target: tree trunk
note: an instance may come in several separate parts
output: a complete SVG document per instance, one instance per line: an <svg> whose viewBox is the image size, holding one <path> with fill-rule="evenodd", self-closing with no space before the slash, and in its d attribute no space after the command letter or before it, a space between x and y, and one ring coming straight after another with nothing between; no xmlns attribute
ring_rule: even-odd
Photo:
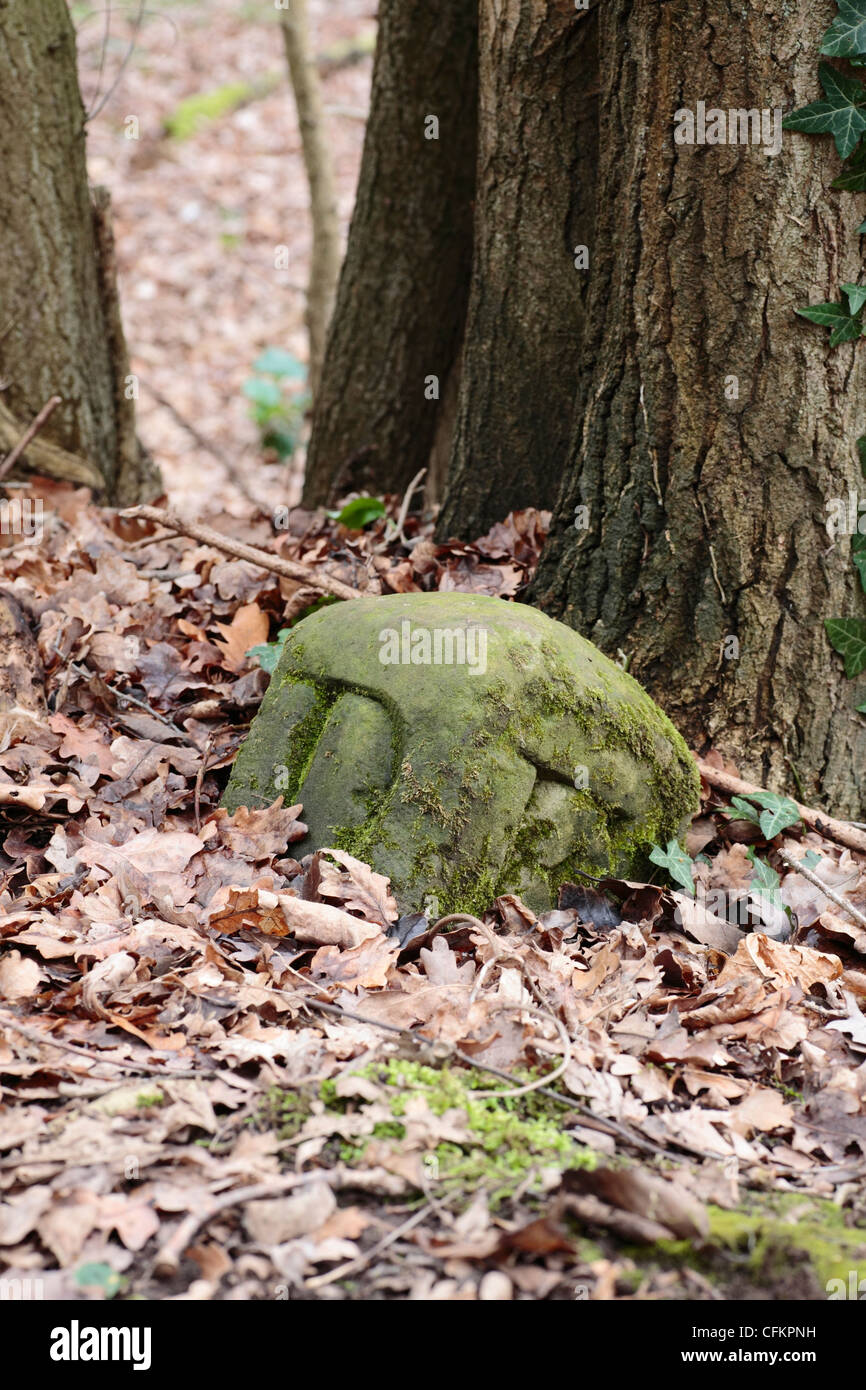
<svg viewBox="0 0 866 1390"><path fill-rule="evenodd" d="M101 192L91 204L85 162L85 119L78 85L75 37L65 0L0 0L0 297L0 378L4 387L0 412L0 448L7 451L47 400L56 393L63 401L24 456L30 467L58 477L87 482L113 502L132 503L158 490L151 466L135 439L133 399L127 385L128 366L117 301L107 196Z"/></svg>
<svg viewBox="0 0 866 1390"><path fill-rule="evenodd" d="M827 539L827 502L858 488L855 440L864 430L866 357L851 344L830 351L825 333L794 317L795 307L838 297L839 283L858 279L857 199L827 191L840 166L831 141L787 133L777 158L756 146L675 144L675 112L695 107L792 109L819 95L816 74L821 37L835 12L828 0L796 0L778 7L733 0L607 0L599 10L602 75L598 209L584 358L593 368L552 535L531 597L612 653L623 651L633 671L698 749L711 743L734 756L743 774L777 789L802 785L802 800L817 794L842 814L863 813L866 721L854 712L854 689L828 645L822 620L863 610L847 541Z"/></svg>
<svg viewBox="0 0 866 1390"><path fill-rule="evenodd" d="M464 322L470 274L477 87L477 29L474 5L466 0L381 0L371 105L355 209L328 342L309 449L304 505L316 506L350 486L373 490L401 490L428 460Z"/></svg>
<svg viewBox="0 0 866 1390"><path fill-rule="evenodd" d="M341 242L332 156L326 133L320 78L310 48L307 0L292 0L293 9L282 13L281 22L288 67L296 105L305 167L310 191L311 253L307 293L306 318L309 341L309 390L314 401L318 391L328 326L332 313L341 263Z"/></svg>
<svg viewBox="0 0 866 1390"><path fill-rule="evenodd" d="M513 509L531 505L550 508L556 500L568 452L588 276L579 249L591 243L597 156L597 11L576 9L573 0L481 0L479 20L480 118L473 270L456 426L446 495L438 527L438 536L477 537Z"/></svg>

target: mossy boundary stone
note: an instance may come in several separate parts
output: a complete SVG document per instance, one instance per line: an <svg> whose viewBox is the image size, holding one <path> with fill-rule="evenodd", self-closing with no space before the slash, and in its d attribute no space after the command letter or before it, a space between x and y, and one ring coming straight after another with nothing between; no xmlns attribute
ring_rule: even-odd
<svg viewBox="0 0 866 1390"><path fill-rule="evenodd" d="M552 904L558 884L583 872L630 876L645 869L647 848L680 835L700 800L697 768L681 736L638 683L577 633L531 607L467 593L406 594L332 604L307 617L291 631L259 712L236 761L223 803L230 809L301 801L310 833L292 848L297 855L325 847L342 847L389 876L402 909L418 910L432 894L442 911L480 911L502 892L515 891L537 910Z"/></svg>

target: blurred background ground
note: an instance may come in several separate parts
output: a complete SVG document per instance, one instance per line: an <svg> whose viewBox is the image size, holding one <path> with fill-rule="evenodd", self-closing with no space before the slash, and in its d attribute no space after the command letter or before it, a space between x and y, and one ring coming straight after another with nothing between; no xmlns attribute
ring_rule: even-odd
<svg viewBox="0 0 866 1390"><path fill-rule="evenodd" d="M256 357L269 346L287 349L305 363L308 351L303 319L310 246L309 199L293 96L288 83L278 12L268 0L240 4L235 0L157 0L141 15L135 0L124 6L70 5L78 34L80 83L88 112L88 162L91 181L108 187L112 195L123 314L133 371L140 379L139 433L159 464L171 503L187 516L210 520L249 517L249 506L210 454L201 449L150 391L152 387L230 457L256 494L275 506L297 503L304 464L300 450L288 465L264 464L249 401L241 394ZM375 35L375 0L310 0L311 46L328 60L320 64L343 236L348 230L361 155L372 65L370 54L344 62L344 48ZM188 136L166 133L189 115L189 98L229 107L213 117L200 110ZM237 83L271 90L232 106ZM275 270L275 251L286 246L288 269ZM129 117L137 118L139 139L128 138Z"/></svg>

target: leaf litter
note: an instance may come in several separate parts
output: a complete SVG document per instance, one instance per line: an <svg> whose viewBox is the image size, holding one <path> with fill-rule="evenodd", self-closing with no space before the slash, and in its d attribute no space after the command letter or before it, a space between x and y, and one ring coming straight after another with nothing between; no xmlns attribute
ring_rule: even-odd
<svg viewBox="0 0 866 1390"><path fill-rule="evenodd" d="M866 868L857 854L791 824L756 848L769 873L775 858L788 939L769 934L752 889L755 866L710 787L693 844L694 897L677 868L677 888L612 880L563 886L558 906L538 917L512 894L492 902L484 917L403 923L386 877L339 849L294 857L306 828L301 804L228 813L218 805L229 766L267 683L243 644L277 636L298 585L179 538L126 540L115 514L39 479L47 504L42 544L17 543L4 551L4 590L29 612L45 677L45 708L0 714L0 1067L2 1078L0 1250L5 1277L44 1277L50 1297L409 1298L715 1297L704 1273L671 1255L684 1242L712 1262L718 1213L735 1213L756 1194L835 1203L853 1241L860 1227L866 1154L866 941L861 926L777 857L816 856L820 878L857 911L866 906ZM532 574L547 518L520 512L474 544L434 545L419 517L387 532L401 499L387 498L387 514L356 534L325 516L300 513L275 545L374 593L391 591L391 572L415 589L467 587L508 595Z"/></svg>
<svg viewBox="0 0 866 1390"><path fill-rule="evenodd" d="M709 785L686 842L694 895L680 857L659 846L659 869L678 864L673 887L608 880L563 886L557 906L538 917L511 894L495 901L480 921L400 918L386 879L341 851L294 857L305 828L302 805L226 813L218 805L229 767L268 682L251 652L318 601L316 592L185 539L126 524L80 491L34 479L45 513L42 541L3 539L3 584L34 630L45 683L20 669L17 697L0 715L0 1281L39 1277L46 1298L511 1300L814 1296L829 1231L847 1266L866 1255L866 931L866 858L798 825L777 799L729 807ZM292 131L287 185L300 208L306 196L290 101L279 90L170 149L162 136L166 104L184 99L198 52L213 82L260 73L261 34L225 0L214 0L205 25L179 7L172 27L145 26L122 86L90 129L91 175L113 184L127 332L146 387L140 408L144 437L170 470L180 507L206 505L260 543L373 594L460 589L513 599L533 574L548 518L532 509L510 516L479 541L438 546L418 516L396 527L401 498L361 531L295 507L273 540L179 426L148 388L167 396L233 457L256 449L240 388L249 363L273 340L304 352L301 295L286 304L259 269L261 248L288 238L296 280L309 260L304 218L282 219L284 126ZM344 229L360 156L361 123L332 122ZM339 15L318 7L322 42L354 33L367 7L349 0ZM370 62L330 78L330 100L365 104ZM298 470L257 487L274 503L297 498ZM126 145L114 129L128 108L141 113L143 141ZM100 72L100 47L81 35L83 74ZM844 906L787 865L807 863ZM224 197L226 139L233 149L230 197ZM229 216L232 255L215 254Z"/></svg>

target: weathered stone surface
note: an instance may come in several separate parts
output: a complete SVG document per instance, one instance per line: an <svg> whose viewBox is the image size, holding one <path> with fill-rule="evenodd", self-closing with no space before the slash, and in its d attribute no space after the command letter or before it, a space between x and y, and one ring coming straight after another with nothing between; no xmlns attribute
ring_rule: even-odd
<svg viewBox="0 0 866 1390"><path fill-rule="evenodd" d="M235 764L224 802L228 808L301 801L310 832L293 850L297 855L326 846L343 847L388 875L403 909L417 908L432 894L442 910L482 910L499 892L517 891L536 909L552 904L557 885L578 872L632 874L643 868L645 847L677 835L699 802L695 763L674 727L635 681L578 634L530 607L466 593L413 594L354 600L320 609L292 630L257 718Z"/></svg>

